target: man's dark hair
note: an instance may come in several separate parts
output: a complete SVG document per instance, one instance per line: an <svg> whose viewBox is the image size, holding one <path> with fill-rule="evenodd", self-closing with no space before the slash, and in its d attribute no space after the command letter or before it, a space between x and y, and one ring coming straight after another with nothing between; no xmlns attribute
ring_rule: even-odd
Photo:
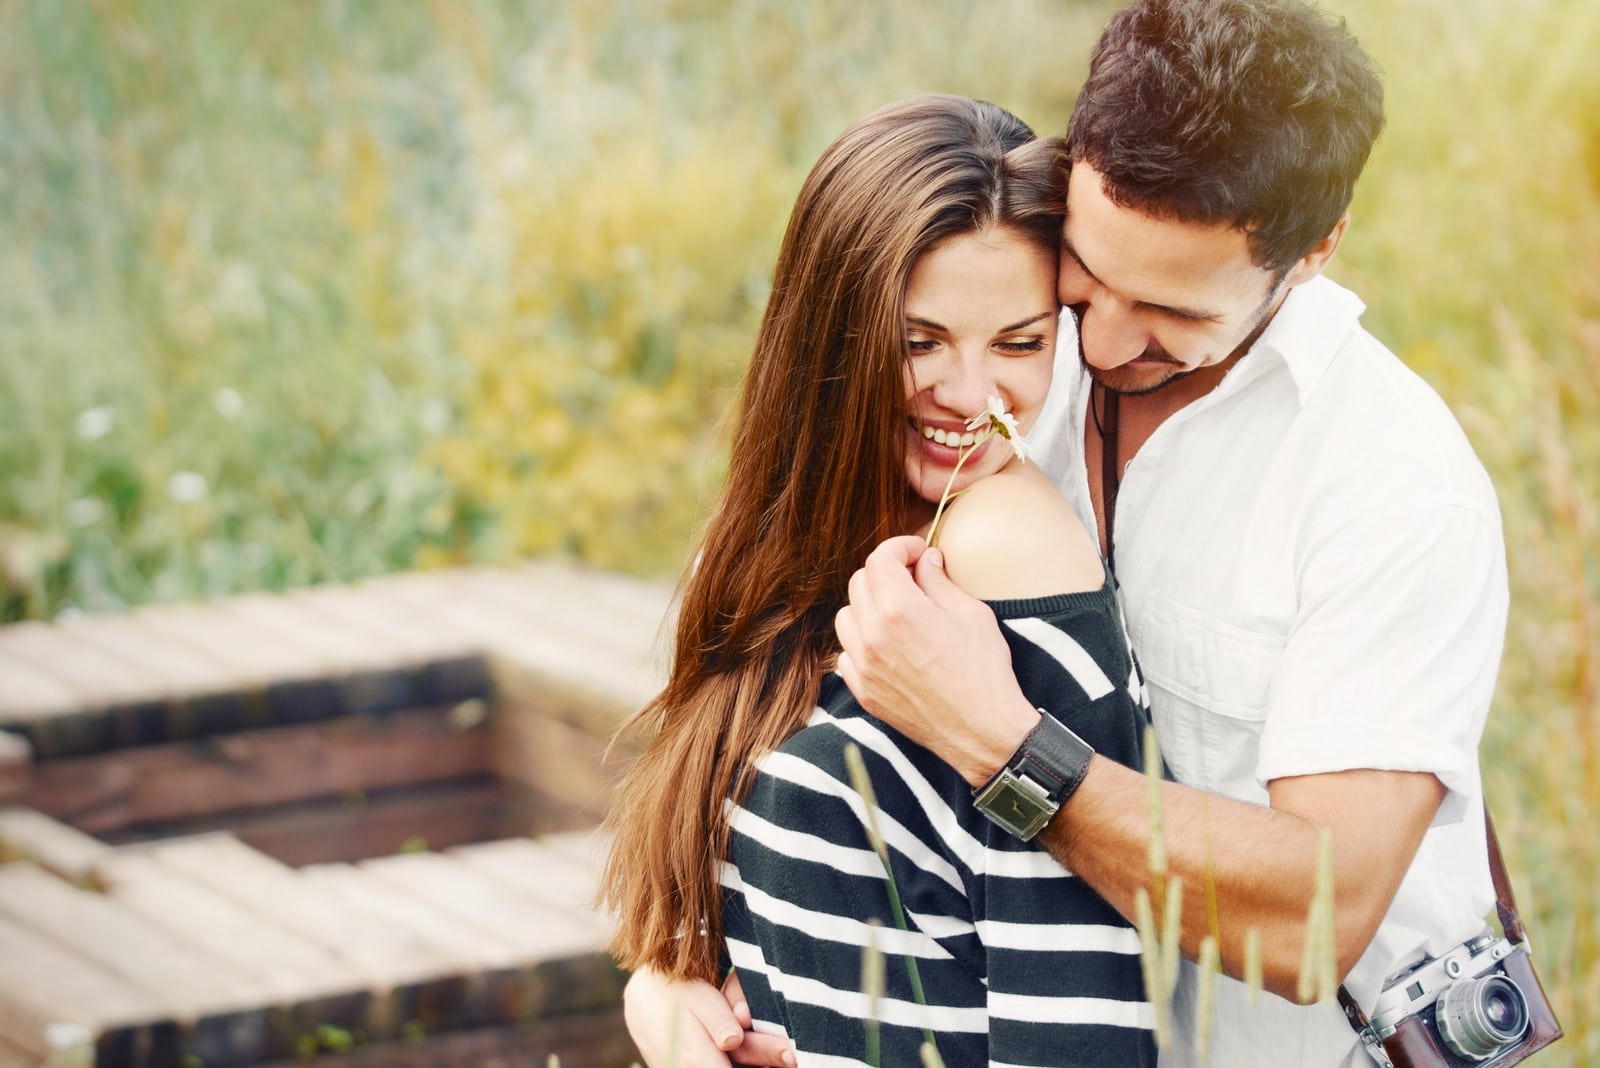
<svg viewBox="0 0 1600 1068"><path fill-rule="evenodd" d="M1330 232L1349 205L1354 185L1383 124L1382 86L1375 66L1342 22L1299 0L1139 0L1115 14L1093 50L1089 76L1076 102L1066 137L1072 161L1087 163L1103 176L1106 194L1117 204L1162 218L1233 225L1246 231L1253 262L1269 270L1285 271Z"/></svg>

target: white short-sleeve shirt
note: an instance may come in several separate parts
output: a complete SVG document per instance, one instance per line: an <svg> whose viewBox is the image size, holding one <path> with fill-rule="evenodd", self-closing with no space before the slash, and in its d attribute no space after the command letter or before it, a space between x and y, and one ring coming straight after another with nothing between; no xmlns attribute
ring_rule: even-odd
<svg viewBox="0 0 1600 1068"><path fill-rule="evenodd" d="M1164 422L1126 466L1117 501L1114 557L1129 631L1144 671L1161 749L1179 783L1266 805L1266 784L1275 778L1361 768L1433 772L1449 792L1373 942L1346 980L1352 995L1369 1007L1387 976L1424 952L1438 953L1478 930L1494 899L1486 861L1477 752L1501 655L1508 603L1503 537L1494 489L1456 421L1436 393L1360 326L1361 300L1321 277L1293 289L1266 330L1217 387ZM1219 980L1208 1063L1232 1067L1371 1063L1337 1005L1299 1006L1265 993L1251 1006L1242 983ZM1031 438L1036 452L1091 530L1094 520L1082 450L1089 379L1081 367L1073 318L1063 313L1054 389ZM1192 1061L1195 969L1187 965L1177 995L1181 1032L1162 1065Z"/></svg>

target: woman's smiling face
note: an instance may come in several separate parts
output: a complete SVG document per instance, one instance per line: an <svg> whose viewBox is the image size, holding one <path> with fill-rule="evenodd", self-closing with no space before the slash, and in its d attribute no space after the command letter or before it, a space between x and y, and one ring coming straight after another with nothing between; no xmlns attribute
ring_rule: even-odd
<svg viewBox="0 0 1600 1068"><path fill-rule="evenodd" d="M950 238L924 253L912 269L905 301L907 420L906 476L916 495L936 504L945 490L962 448L983 432L967 432L965 422L984 411L990 395L1000 398L1025 435L1033 428L1050 384L1058 322L1056 251L1042 248L1009 229L991 228ZM1005 466L1014 454L1004 441L992 436L970 454L951 491L958 491Z"/></svg>

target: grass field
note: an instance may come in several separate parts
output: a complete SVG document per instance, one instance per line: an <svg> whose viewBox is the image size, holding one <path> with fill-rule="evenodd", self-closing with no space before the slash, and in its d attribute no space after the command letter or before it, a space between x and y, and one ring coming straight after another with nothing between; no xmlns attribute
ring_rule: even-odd
<svg viewBox="0 0 1600 1068"><path fill-rule="evenodd" d="M1044 0L718 3L707 0L622 0L610 5L332 0L0 0L0 618L13 619L347 578L395 569L553 552L624 570L668 574L680 567L725 463L719 425L742 367L790 199L814 156L851 118L883 101L925 89L983 95L1051 132L1063 125L1092 40L1111 5ZM1600 856L1587 816L1600 808L1600 177L1600 7L1587 0L1336 0L1387 73L1390 123L1357 195L1354 226L1331 273L1367 299L1367 325L1445 394L1495 477L1505 515L1515 591L1498 702L1483 752L1486 776L1546 977L1569 1036L1542 1064L1600 1063Z"/></svg>

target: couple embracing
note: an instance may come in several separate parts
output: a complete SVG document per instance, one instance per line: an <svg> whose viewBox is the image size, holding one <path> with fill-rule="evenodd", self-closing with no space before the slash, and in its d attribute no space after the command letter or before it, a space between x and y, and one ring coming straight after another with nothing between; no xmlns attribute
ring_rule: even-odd
<svg viewBox="0 0 1600 1068"><path fill-rule="evenodd" d="M627 993L630 1030L652 1064L807 1064L913 1064L929 1036L947 1065L1154 1065L1154 1013L1141 978L1135 898L1152 887L1142 729L1152 720L1169 776L1161 788L1168 870L1188 888L1178 920L1183 955L1162 1064L1195 1059L1201 942L1214 935L1222 973L1209 1000L1209 1064L1355 1066L1372 1062L1341 1008L1296 990L1322 839L1333 841L1331 951L1349 997L1370 1011L1388 975L1474 936L1492 902L1477 755L1501 650L1508 596L1498 507L1487 477L1442 401L1361 327L1359 298L1321 276L1346 231L1352 189L1382 124L1382 88L1369 60L1343 26L1298 0L1137 0L1106 27L1064 138L1039 138L1000 107L955 97L916 97L867 114L830 146L807 178L789 222L745 383L727 480L683 592L668 687L636 719L652 740L618 789L604 897L620 921L614 951L636 973ZM882 994L862 992L862 946L871 940L884 956ZM1259 939L1262 996L1243 983L1247 938Z"/></svg>

